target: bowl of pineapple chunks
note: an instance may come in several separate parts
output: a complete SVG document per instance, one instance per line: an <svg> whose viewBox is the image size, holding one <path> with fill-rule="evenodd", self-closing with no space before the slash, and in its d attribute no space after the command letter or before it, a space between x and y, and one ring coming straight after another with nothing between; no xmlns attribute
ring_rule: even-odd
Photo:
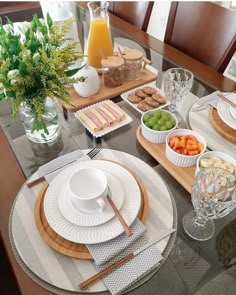
<svg viewBox="0 0 236 295"><path fill-rule="evenodd" d="M166 110L163 110L158 109L154 110L151 110L144 113L141 118L142 133L144 137L144 138L153 143L165 143L165 140L168 134L176 128L178 124L178 121L175 115L170 112Z"/></svg>

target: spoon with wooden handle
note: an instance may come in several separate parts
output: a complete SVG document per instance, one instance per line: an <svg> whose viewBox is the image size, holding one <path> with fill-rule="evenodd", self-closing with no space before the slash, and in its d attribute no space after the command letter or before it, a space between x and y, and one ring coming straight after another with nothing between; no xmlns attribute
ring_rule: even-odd
<svg viewBox="0 0 236 295"><path fill-rule="evenodd" d="M111 192L109 187L108 193L109 191L107 198L108 201L115 213L120 222L124 229L127 235L127 236L131 236L132 234L132 233L129 227L124 219L117 208L110 196L111 196Z"/></svg>

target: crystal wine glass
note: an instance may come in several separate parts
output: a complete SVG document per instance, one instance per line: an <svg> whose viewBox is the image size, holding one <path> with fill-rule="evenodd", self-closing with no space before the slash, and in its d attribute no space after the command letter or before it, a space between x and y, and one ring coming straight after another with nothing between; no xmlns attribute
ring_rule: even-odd
<svg viewBox="0 0 236 295"><path fill-rule="evenodd" d="M197 240L202 241L210 239L215 234L215 227L213 219L221 218L230 213L236 207L236 182L235 175L223 169L216 167L208 167L200 170L195 179L192 189L191 198L193 206L195 210L193 210L184 215L183 220L183 227L188 235Z"/></svg>
<svg viewBox="0 0 236 295"><path fill-rule="evenodd" d="M163 84L164 92L167 98L170 102L168 106L169 111L175 114L180 124L180 122L182 117L181 116L177 110L177 101L179 101L183 99L189 92L192 86L194 77L192 73L189 71L185 69L181 68L171 68L165 72L163 79Z"/></svg>

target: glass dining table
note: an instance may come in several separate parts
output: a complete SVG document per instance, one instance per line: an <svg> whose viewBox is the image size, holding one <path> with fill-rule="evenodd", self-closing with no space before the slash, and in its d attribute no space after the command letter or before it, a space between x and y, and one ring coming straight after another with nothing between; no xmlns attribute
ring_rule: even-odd
<svg viewBox="0 0 236 295"><path fill-rule="evenodd" d="M19 117L14 124L7 128L3 127L9 123L11 109L7 102L2 102L0 121L2 128L26 179L30 177L39 167L60 155L72 152L78 149L86 150L97 146L103 149L116 150L127 153L145 162L157 172L166 184L174 200L177 211L177 230L175 240L169 253L161 267L136 288L130 291L130 294L138 295L145 294L170 294L174 295L181 294L194 294L198 295L205 294L234 294L236 289L236 245L235 241L236 221L236 210L223 218L215 220L216 230L215 234L210 240L202 242L191 239L184 231L182 225L182 219L185 213L192 209L191 196L174 177L169 174L163 166L159 164L139 142L136 133L141 121L141 114L119 96L110 98L116 103L132 118L132 122L99 138L94 138L75 117L73 112L68 112L65 120L62 106L56 103L62 135L56 144L42 146L28 141ZM167 69L174 67L186 67L194 73L194 82L190 94L178 104L178 110L183 117L184 127L191 128L189 121L189 111L192 105L200 98L217 90L228 91L236 85L226 78L203 65L178 52L172 53L174 49L170 48L163 49L163 43L155 40L143 32L112 15L110 15L110 28L114 44L121 46L139 49L152 62L151 66L157 71L156 87L161 89L163 75ZM20 292L25 289L29 291L21 294L52 294L48 291L31 283L31 279L27 276L21 277L18 273L23 271L16 266L12 266ZM75 5L78 18L77 22L82 49L86 41L88 30L88 13L78 1ZM7 235L2 234L3 240L8 239ZM1 206L3 206L3 197L1 196ZM5 250L11 253L11 248ZM195 64L197 71L193 71ZM206 69L204 74L201 69ZM28 284L29 288L24 288Z"/></svg>

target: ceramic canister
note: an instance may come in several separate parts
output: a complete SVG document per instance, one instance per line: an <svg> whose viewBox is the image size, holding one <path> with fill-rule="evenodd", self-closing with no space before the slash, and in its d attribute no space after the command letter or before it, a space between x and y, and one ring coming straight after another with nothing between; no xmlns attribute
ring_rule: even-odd
<svg viewBox="0 0 236 295"><path fill-rule="evenodd" d="M79 70L75 76L75 77L79 77L82 76L86 78L83 82L78 82L74 84L74 88L77 93L81 96L84 97L88 97L96 94L99 90L100 86L100 82L98 74L96 70L92 67L85 64L85 65L80 71Z"/></svg>

